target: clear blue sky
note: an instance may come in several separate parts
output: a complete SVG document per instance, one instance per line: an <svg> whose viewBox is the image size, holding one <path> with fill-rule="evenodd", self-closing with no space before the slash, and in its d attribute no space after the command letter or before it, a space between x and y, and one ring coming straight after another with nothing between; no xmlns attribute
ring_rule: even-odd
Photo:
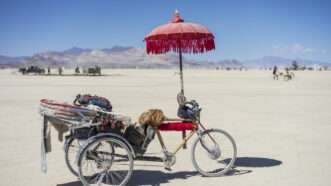
<svg viewBox="0 0 331 186"><path fill-rule="evenodd" d="M86 48L109 48L115 45L145 47L143 40L144 36L156 26L168 22L176 8L180 11L183 18L187 21L200 23L208 27L215 34L217 51L199 55L198 58L215 60L232 58L241 59L249 59L272 55L284 57L314 59L326 61L331 61L331 0L325 0L237 0L229 1L217 0L213 1L201 0L170 0L166 1L156 0L147 1L143 0L55 0L0 0L0 55L19 56L28 55L47 50L63 50L75 46Z"/></svg>

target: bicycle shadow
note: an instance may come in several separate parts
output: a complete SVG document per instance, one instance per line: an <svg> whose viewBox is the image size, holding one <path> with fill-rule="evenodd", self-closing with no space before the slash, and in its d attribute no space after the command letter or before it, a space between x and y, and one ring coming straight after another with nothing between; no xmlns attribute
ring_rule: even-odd
<svg viewBox="0 0 331 186"><path fill-rule="evenodd" d="M143 185L158 186L162 184L170 183L171 180L182 179L187 179L191 177L198 176L199 176L203 177L196 171L188 171L170 172L166 172L155 170L134 170L134 172L128 184L126 185L130 186ZM251 170L240 170L234 169L230 171L224 176L235 176L245 174L252 172ZM72 182L60 184L57 184L57 186L82 186L82 183L79 181L76 181Z"/></svg>
<svg viewBox="0 0 331 186"><path fill-rule="evenodd" d="M183 179L185 180L191 177L199 176L202 177L197 171L189 171L169 172L158 171L148 170L135 170L133 175L128 184L128 185L132 186L137 185L144 185L159 186L157 185L163 184L170 183L171 180ZM224 176L235 176L249 173L252 171L248 170L240 170L234 169L230 171Z"/></svg>
<svg viewBox="0 0 331 186"><path fill-rule="evenodd" d="M170 181L178 179L187 179L191 177L200 176L203 178L197 171L187 171L169 172L165 172L158 170L147 170L135 169L133 174L128 184L129 186L138 185L146 185L157 186L161 184L170 183ZM241 167L260 168L278 166L282 164L282 161L274 159L269 158L257 157L238 157L234 165L234 169L231 170L223 176L236 176L246 174L253 172L252 170L237 169ZM82 186L81 181L75 181L73 182L65 183L61 184L57 184L57 186ZM146 157L139 160L146 161L161 161L156 157ZM229 159L225 159L224 162L230 161Z"/></svg>
<svg viewBox="0 0 331 186"><path fill-rule="evenodd" d="M269 167L278 166L282 164L282 161L274 159L269 158L255 157L238 157L235 162L234 165L236 167L247 167L258 168ZM231 160L229 159L225 159L224 162L228 163Z"/></svg>

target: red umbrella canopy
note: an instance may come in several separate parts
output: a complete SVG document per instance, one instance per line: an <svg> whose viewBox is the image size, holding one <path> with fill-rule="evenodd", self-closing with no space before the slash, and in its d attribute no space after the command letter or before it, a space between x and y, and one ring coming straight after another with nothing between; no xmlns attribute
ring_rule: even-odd
<svg viewBox="0 0 331 186"><path fill-rule="evenodd" d="M172 18L171 22L157 27L149 34L145 37L147 54L158 54L165 53L170 51L188 53L201 53L209 51L215 49L214 36L207 28L201 25L193 23L185 22L180 16L179 12L177 10L175 14L176 15Z"/></svg>

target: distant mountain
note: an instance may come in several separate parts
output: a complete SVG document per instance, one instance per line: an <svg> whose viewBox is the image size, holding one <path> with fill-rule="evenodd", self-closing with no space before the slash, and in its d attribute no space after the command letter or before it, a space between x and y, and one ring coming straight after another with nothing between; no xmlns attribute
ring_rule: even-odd
<svg viewBox="0 0 331 186"><path fill-rule="evenodd" d="M258 59L248 60L242 62L246 67L251 68L269 68L274 66L277 65L277 66L282 68L291 66L293 61L295 61L300 65L298 66L303 66L312 67L317 65L320 66L326 66L331 67L331 63L318 61L319 60L315 60L297 59L291 59L274 56L266 56Z"/></svg>
<svg viewBox="0 0 331 186"><path fill-rule="evenodd" d="M18 64L23 63L26 58L27 57L15 57L1 56L0 54L0 64Z"/></svg>
<svg viewBox="0 0 331 186"><path fill-rule="evenodd" d="M53 67L55 66L74 67L78 66L83 67L98 65L105 68L172 68L174 64L178 63L178 55L171 53L160 55L147 55L144 49L131 47L114 46L114 47L107 49L83 49L75 47L61 52L51 51L39 53L34 55L27 61L25 65L36 65L44 67L50 66Z"/></svg>
<svg viewBox="0 0 331 186"><path fill-rule="evenodd" d="M77 47L73 47L69 49L63 51L64 54L71 55L79 55L83 53L84 52L88 52L92 50L90 49L85 49Z"/></svg>
<svg viewBox="0 0 331 186"><path fill-rule="evenodd" d="M208 68L212 69L219 68L240 68L245 67L243 63L237 60L233 59L232 60L228 60L212 61L194 61L190 60L183 62L190 68ZM189 61L191 62L188 62Z"/></svg>
<svg viewBox="0 0 331 186"><path fill-rule="evenodd" d="M27 59L23 65L27 66L34 65L42 67L56 67L61 66L71 68L79 66L80 67L87 67L97 65L106 68L177 68L179 58L177 53L170 53L158 55L147 55L145 49L132 47L118 46L113 46L115 47L100 49L90 49L75 47L62 51L49 51L38 53ZM185 68L205 68L228 67L242 67L243 65L237 60L224 60L215 62L194 60L183 58Z"/></svg>
<svg viewBox="0 0 331 186"><path fill-rule="evenodd" d="M1 56L0 54L0 66L3 67L17 67L25 63L28 58L29 57L15 57Z"/></svg>
<svg viewBox="0 0 331 186"><path fill-rule="evenodd" d="M12 57L0 56L0 65L3 67L12 67L36 65L42 67L58 67L60 66L69 68L80 67L89 67L97 65L106 68L178 68L178 54L174 53L170 53L159 55L147 55L145 49L126 46L115 46L111 48L95 49L73 47L63 51L48 51L35 54L30 57ZM235 59L215 61L205 61L188 59L184 58L184 64L185 68L253 68L269 68L275 65L282 67L287 67L291 65L294 60L275 56L266 56L258 59L240 61ZM299 59L295 59L299 65L312 66L327 66L331 67L331 63L309 60Z"/></svg>
<svg viewBox="0 0 331 186"><path fill-rule="evenodd" d="M122 52L132 49L134 49L134 47L129 47L117 46L113 46L113 47L109 49L105 48L106 49L101 49L102 51L107 52Z"/></svg>
<svg viewBox="0 0 331 186"><path fill-rule="evenodd" d="M281 67L288 66L291 64L292 60L290 59L283 58L274 56L266 56L264 57L256 59L248 60L247 60L243 62L247 67L252 68L267 68L272 67L276 65Z"/></svg>
<svg viewBox="0 0 331 186"><path fill-rule="evenodd" d="M230 67L228 68L241 68L246 66L241 62L237 60L233 59L231 60L223 60L216 62L217 65L224 68Z"/></svg>

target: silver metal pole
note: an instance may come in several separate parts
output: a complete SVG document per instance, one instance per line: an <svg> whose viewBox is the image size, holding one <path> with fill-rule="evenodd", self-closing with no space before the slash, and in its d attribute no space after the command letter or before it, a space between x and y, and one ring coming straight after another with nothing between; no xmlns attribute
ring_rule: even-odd
<svg viewBox="0 0 331 186"><path fill-rule="evenodd" d="M184 95L184 89L183 74L183 70L182 57L182 53L180 48L179 53L179 59L180 73L180 77L181 91L182 95Z"/></svg>
<svg viewBox="0 0 331 186"><path fill-rule="evenodd" d="M182 52L180 48L179 51L179 60L180 72L180 76L181 92L182 96L184 96L184 90L183 75L183 71L182 56ZM184 131L186 130L182 131L182 137L183 141L186 137L186 131ZM184 149L188 148L187 147L186 142L184 141L183 148Z"/></svg>

